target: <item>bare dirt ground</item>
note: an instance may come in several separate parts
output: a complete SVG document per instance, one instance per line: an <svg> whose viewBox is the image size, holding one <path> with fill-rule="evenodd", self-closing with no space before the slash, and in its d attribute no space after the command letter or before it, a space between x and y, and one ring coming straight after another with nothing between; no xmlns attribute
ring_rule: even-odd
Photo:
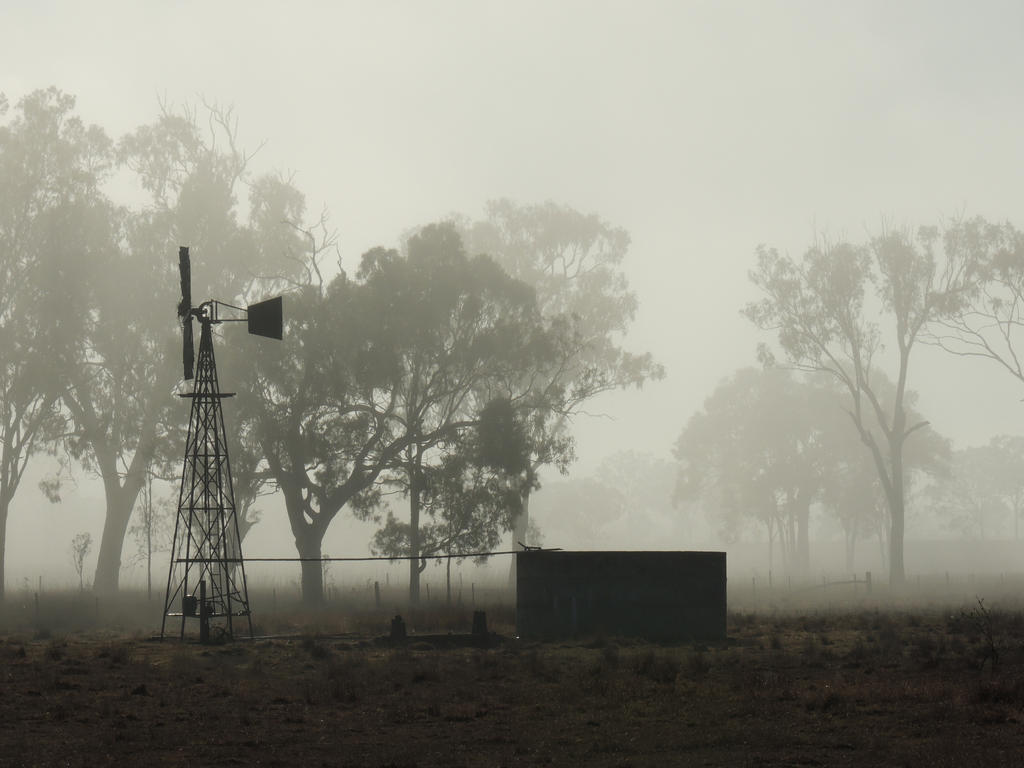
<svg viewBox="0 0 1024 768"><path fill-rule="evenodd" d="M209 646L149 638L149 632L12 630L0 639L0 766L223 766L472 766L567 765L612 766L700 765L973 766L1024 765L1024 614L977 610L814 612L781 616L730 615L729 642L719 647L692 645L663 646L612 637L546 644L505 639L484 650L413 638L402 648L374 643L373 631L387 616L365 617L363 630L336 636L327 625L303 634ZM491 627L508 636L510 628L497 615Z"/></svg>

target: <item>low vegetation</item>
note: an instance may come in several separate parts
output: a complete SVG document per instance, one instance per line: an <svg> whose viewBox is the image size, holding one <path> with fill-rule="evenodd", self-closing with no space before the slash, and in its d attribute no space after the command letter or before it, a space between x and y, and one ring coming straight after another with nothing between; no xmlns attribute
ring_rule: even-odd
<svg viewBox="0 0 1024 768"><path fill-rule="evenodd" d="M625 638L595 637L545 644L515 639L510 607L488 609L488 624L498 635L487 649L445 643L449 631L469 631L471 608L407 615L411 638L397 647L387 642L388 613L363 610L359 615L282 613L264 618L264 628L279 634L219 645L153 639L146 629L64 632L61 628L9 629L0 641L5 677L2 718L8 725L0 765L133 764L162 765L291 764L416 765L612 765L695 764L962 765L1005 764L1016 754L1024 712L1024 614L979 602L955 608L730 614L727 642L721 645L660 645Z"/></svg>

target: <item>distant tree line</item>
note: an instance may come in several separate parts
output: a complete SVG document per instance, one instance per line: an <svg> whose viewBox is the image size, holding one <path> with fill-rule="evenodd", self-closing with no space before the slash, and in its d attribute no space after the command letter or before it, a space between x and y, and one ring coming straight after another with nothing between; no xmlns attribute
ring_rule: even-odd
<svg viewBox="0 0 1024 768"><path fill-rule="evenodd" d="M194 254L193 295L243 303L280 291L286 295L286 340L278 346L224 338L217 354L238 395L231 414L236 503L243 535L257 521L260 496L281 493L300 557L319 558L329 524L343 511L380 523L371 548L385 555L410 557L410 599L418 600L419 575L431 557L464 554L494 547L506 531L527 542L529 500L543 465L564 469L574 458L568 423L584 403L603 391L639 385L663 372L649 355L628 353L621 345L637 306L621 270L629 235L601 220L552 203L530 206L494 201L481 221L459 218L414 229L399 249L374 248L352 269L341 264L327 214L309 218L304 197L287 176L252 172L253 155L241 148L233 111L213 105L177 110L162 106L155 120L116 140L74 115L74 98L53 88L29 94L13 106L0 97L0 439L0 592L9 508L30 459L42 451L57 457L61 470L40 485L51 501L59 501L69 472L86 470L101 480L107 504L93 587L102 592L117 591L128 530L145 543L147 564L154 550L154 503L148 492L151 477L174 479L180 468L187 414L179 402L181 341L173 310L178 294L175 254L180 243ZM323 570L313 561L302 565L302 595L314 604L323 597ZM113 179L138 188L137 203L116 204L108 190ZM128 527L141 495L142 517Z"/></svg>
<svg viewBox="0 0 1024 768"><path fill-rule="evenodd" d="M735 541L752 526L762 529L768 541L768 563L777 563L790 572L806 577L810 564L810 525L813 510L829 515L842 530L845 548L845 568L852 572L857 542L874 538L880 546L883 563L888 559L891 530L890 507L870 454L850 422L844 392L829 378L774 368L740 370L719 385L698 413L693 415L679 436L674 451L679 464L674 498L678 504L697 501L716 524L724 541ZM926 425L905 452L905 486L924 486L947 473L950 454L949 442ZM878 390L884 404L892 401L893 385L879 372ZM920 419L914 407L917 395L908 391L904 397L910 417ZM882 433L875 424L871 424L872 435Z"/></svg>

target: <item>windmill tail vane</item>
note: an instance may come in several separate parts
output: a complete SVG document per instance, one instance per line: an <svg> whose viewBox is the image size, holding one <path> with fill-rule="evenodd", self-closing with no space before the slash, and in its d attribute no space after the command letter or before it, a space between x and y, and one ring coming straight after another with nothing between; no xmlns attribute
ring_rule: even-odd
<svg viewBox="0 0 1024 768"><path fill-rule="evenodd" d="M214 300L192 307L190 258L187 246L178 251L182 295L176 312L182 325L184 379L194 379L192 392L180 393L180 397L192 400L160 637L168 630L168 617L180 620L179 635L184 640L187 620L198 619L200 641L210 641L212 631L219 631L227 638L234 637L235 619L245 617L251 638L252 625L222 407L222 401L234 395L220 391L213 344L212 325L224 322L247 322L249 334L282 339L282 299L277 297L242 308ZM200 342L197 358L193 351L192 320L200 322ZM221 308L243 313L245 317L221 317Z"/></svg>

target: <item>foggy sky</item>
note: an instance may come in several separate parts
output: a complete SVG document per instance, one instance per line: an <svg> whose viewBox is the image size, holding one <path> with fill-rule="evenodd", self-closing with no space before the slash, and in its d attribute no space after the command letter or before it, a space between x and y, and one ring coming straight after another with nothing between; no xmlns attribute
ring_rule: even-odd
<svg viewBox="0 0 1024 768"><path fill-rule="evenodd" d="M1024 156L1019 78L1024 71L1024 8L1017 3L871 2L392 2L388 3L118 2L77 3L14 0L1 10L0 89L12 102L34 89L54 85L78 97L78 113L116 136L154 119L160 98L175 106L203 98L234 106L246 148L266 142L252 166L293 172L313 215L326 205L340 233L343 261L351 269L372 245L394 245L401 232L457 211L479 217L487 200L507 196L523 204L551 200L599 215L631 232L633 242L626 268L641 307L628 347L653 353L669 375L637 394L611 394L588 409L609 417L579 421L578 472L586 475L607 454L625 447L666 456L681 428L721 379L754 360L755 344L764 338L738 312L754 295L746 277L759 242L799 255L817 231L862 240L884 220L914 226L963 213L1021 224L1018 177ZM1021 392L995 366L967 365L924 350L910 374L924 414L959 446L982 443L998 432L1024 432ZM38 503L34 487L24 487L15 504Z"/></svg>

